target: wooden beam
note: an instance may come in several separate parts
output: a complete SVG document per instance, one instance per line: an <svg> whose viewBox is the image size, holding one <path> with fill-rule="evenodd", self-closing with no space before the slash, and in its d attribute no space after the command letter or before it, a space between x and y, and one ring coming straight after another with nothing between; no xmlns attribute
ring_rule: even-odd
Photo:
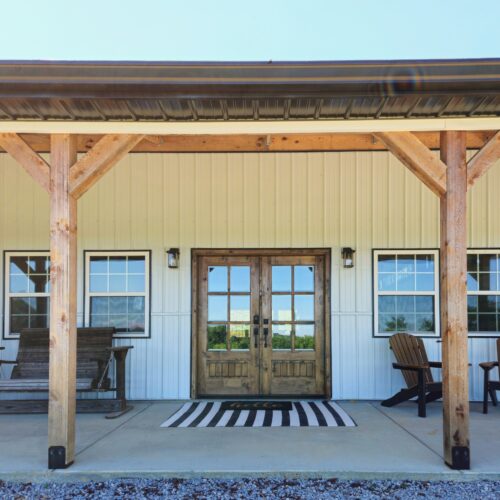
<svg viewBox="0 0 500 500"><path fill-rule="evenodd" d="M469 428L468 359L467 346L468 339L466 278L467 270L467 235L466 222L467 174L465 136L463 132L442 132L441 139L441 159L447 165L446 192L440 199L440 222L441 242L440 246L441 270L441 304L442 359L443 405L443 429L445 462L454 469L470 469Z"/></svg>
<svg viewBox="0 0 500 500"><path fill-rule="evenodd" d="M500 130L468 161L468 185L471 186L498 160L500 159Z"/></svg>
<svg viewBox="0 0 500 500"><path fill-rule="evenodd" d="M28 173L42 188L49 192L50 176L50 168L46 161L35 152L18 134L12 133L4 133L0 135L0 146L12 156Z"/></svg>
<svg viewBox="0 0 500 500"><path fill-rule="evenodd" d="M439 196L445 193L446 189L446 167L441 160L420 141L416 136L409 132L381 132L374 135L385 143L389 150L411 171L432 191Z"/></svg>
<svg viewBox="0 0 500 500"><path fill-rule="evenodd" d="M51 137L50 222L50 255L51 259L50 278L51 285L50 300L50 336L48 440L49 448L49 468L65 468L73 462L75 451L76 364L76 315L77 243L76 239L77 207L76 199L70 194L70 167L75 163L77 158L75 137L67 134L56 134Z"/></svg>
<svg viewBox="0 0 500 500"><path fill-rule="evenodd" d="M356 151L387 151L387 146L382 142L369 133L347 133L313 134L296 133L294 134L272 134L268 136L251 134L231 135L148 135L131 149L131 153L230 152L299 152ZM35 152L50 152L50 136L46 134L23 134L22 137ZM467 133L467 149L480 149L493 136L495 132L485 131L472 131ZM428 148L438 150L440 145L439 132L414 132L415 136ZM78 135L78 151L84 153L90 151L103 136L99 135Z"/></svg>
<svg viewBox="0 0 500 500"><path fill-rule="evenodd" d="M70 177L71 194L77 199L80 197L89 189L131 150L136 144L142 140L144 136L140 135L113 134L102 137L93 148L71 168Z"/></svg>

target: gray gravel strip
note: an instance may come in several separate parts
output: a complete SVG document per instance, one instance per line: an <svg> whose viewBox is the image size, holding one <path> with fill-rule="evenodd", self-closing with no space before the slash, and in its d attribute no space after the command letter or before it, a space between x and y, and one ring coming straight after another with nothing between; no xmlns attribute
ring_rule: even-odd
<svg viewBox="0 0 500 500"><path fill-rule="evenodd" d="M500 481L480 481L462 482L440 481L397 481L385 480L363 481L349 481L333 479L270 479L245 478L236 480L198 479L194 480L174 479L155 480L149 479L117 479L99 482L61 483L20 483L0 481L0 499L109 499L113 498L132 499L266 499L333 499L337 498L348 499L403 499L426 498L483 500L500 498Z"/></svg>

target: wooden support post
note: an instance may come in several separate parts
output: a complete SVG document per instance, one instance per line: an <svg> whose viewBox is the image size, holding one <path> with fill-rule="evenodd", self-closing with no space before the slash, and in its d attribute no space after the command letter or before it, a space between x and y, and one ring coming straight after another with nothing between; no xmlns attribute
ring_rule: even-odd
<svg viewBox="0 0 500 500"><path fill-rule="evenodd" d="M73 462L75 450L76 365L76 269L77 247L76 233L77 211L76 199L70 194L70 168L76 161L76 137L68 134L56 134L51 136L50 203L50 252L51 262L50 325L49 401L49 413L48 417L49 435L48 465L50 469L67 467Z"/></svg>
<svg viewBox="0 0 500 500"><path fill-rule="evenodd" d="M466 215L467 175L465 132L450 131L441 133L441 159L447 165L446 180L446 192L440 197L441 247L441 321L443 341L442 347L444 459L446 463L454 469L470 469L469 429L468 359L467 348L468 327L467 322L466 262L467 248Z"/></svg>

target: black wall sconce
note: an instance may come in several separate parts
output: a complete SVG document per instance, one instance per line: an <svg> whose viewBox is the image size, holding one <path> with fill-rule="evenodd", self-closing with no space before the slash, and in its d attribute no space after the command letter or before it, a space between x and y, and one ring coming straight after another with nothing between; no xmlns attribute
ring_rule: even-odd
<svg viewBox="0 0 500 500"><path fill-rule="evenodd" d="M349 247L344 247L341 249L341 253L343 262L343 267L346 268L353 268L354 266L354 256L355 250Z"/></svg>
<svg viewBox="0 0 500 500"><path fill-rule="evenodd" d="M179 259L180 253L179 248L170 248L167 252L167 259L168 267L171 268L175 268L175 269L179 267Z"/></svg>

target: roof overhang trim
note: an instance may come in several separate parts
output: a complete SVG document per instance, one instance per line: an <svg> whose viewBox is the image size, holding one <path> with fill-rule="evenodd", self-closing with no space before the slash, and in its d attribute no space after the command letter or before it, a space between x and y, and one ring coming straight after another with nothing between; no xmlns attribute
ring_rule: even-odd
<svg viewBox="0 0 500 500"><path fill-rule="evenodd" d="M294 133L315 134L342 133L366 133L404 131L416 132L453 130L474 131L500 130L500 117L484 117L482 118L465 118L397 120L357 120L285 121L197 122L108 122L32 121L0 121L0 133L29 133L54 134L61 133L84 134L107 134L112 133L121 134L172 135L228 135L251 134L290 134Z"/></svg>

